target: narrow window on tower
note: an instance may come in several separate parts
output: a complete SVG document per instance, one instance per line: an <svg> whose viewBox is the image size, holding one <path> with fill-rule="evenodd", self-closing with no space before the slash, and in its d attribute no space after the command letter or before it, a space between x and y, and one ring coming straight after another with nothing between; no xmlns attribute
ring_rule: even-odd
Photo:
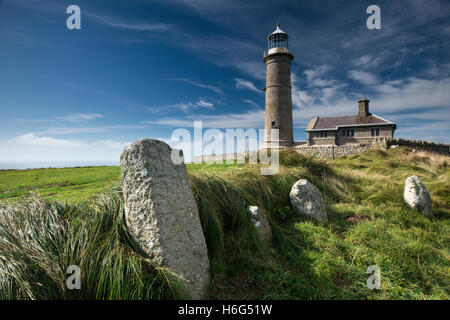
<svg viewBox="0 0 450 320"><path fill-rule="evenodd" d="M276 126L276 122L274 121L272 121L272 128L275 128Z"/></svg>

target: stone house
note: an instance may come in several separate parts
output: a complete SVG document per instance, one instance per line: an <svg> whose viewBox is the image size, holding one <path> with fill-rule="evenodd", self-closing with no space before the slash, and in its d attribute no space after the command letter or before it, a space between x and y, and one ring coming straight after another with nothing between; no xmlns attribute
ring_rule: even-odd
<svg viewBox="0 0 450 320"><path fill-rule="evenodd" d="M363 98L358 101L358 115L330 117L313 117L310 121L306 128L307 138L307 145L338 145L371 144L376 138L393 138L396 124L369 112L369 99Z"/></svg>

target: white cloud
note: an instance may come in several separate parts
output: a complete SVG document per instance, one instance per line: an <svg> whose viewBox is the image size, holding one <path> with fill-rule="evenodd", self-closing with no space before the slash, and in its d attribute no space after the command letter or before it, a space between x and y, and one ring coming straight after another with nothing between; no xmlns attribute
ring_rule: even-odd
<svg viewBox="0 0 450 320"><path fill-rule="evenodd" d="M181 78L179 79L170 79L174 81L179 81L187 83L201 88L205 88L213 91L220 95L223 95L223 93L222 89L218 88L218 87L211 85L204 84L198 81L194 81L189 79Z"/></svg>
<svg viewBox="0 0 450 320"><path fill-rule="evenodd" d="M39 147L60 148L66 147L69 148L74 148L83 147L84 145L83 143L74 140L58 139L52 137L42 136L37 136L33 133L29 133L17 137L12 140L16 144L21 146L36 147L41 148Z"/></svg>
<svg viewBox="0 0 450 320"><path fill-rule="evenodd" d="M108 16L104 16L88 12L87 11L86 15L92 19L100 23L108 26L126 30L139 31L149 32L162 31L167 31L173 28L168 24L157 22L153 23L143 22L125 22L114 17Z"/></svg>
<svg viewBox="0 0 450 320"><path fill-rule="evenodd" d="M374 87L378 95L372 99L374 105L377 105L377 109L387 113L422 108L422 110L432 107L445 107L448 111L450 107L450 78L435 80L421 79L412 77L402 80L387 82Z"/></svg>
<svg viewBox="0 0 450 320"><path fill-rule="evenodd" d="M98 113L74 113L64 116L50 116L46 118L42 119L38 119L34 118L30 119L20 118L14 119L21 122L41 123L60 122L64 121L76 123L77 122L83 122L98 119L103 118L103 115Z"/></svg>
<svg viewBox="0 0 450 320"><path fill-rule="evenodd" d="M247 89L258 93L262 93L262 90L257 89L255 85L252 82L238 78L235 78L236 86L236 88L241 89Z"/></svg>
<svg viewBox="0 0 450 320"><path fill-rule="evenodd" d="M119 160L120 154L125 146L131 144L128 142L121 142L110 140L101 140L90 142L80 140L64 139L60 139L48 136L40 136L33 133L29 133L18 136L13 139L0 141L0 167L5 168L25 168L30 167L76 165L77 164L118 164Z"/></svg>
<svg viewBox="0 0 450 320"><path fill-rule="evenodd" d="M207 102L202 99L200 99L196 104L197 106L210 109L213 109L214 105L211 103Z"/></svg>
<svg viewBox="0 0 450 320"><path fill-rule="evenodd" d="M304 73L307 77L308 82L312 82L315 79L322 76L330 70L330 67L327 65L323 65L314 69L309 69L304 71Z"/></svg>
<svg viewBox="0 0 450 320"><path fill-rule="evenodd" d="M260 108L260 105L259 105L255 102L249 99L244 99L243 101L249 104L258 108Z"/></svg>
<svg viewBox="0 0 450 320"><path fill-rule="evenodd" d="M335 79L327 78L323 77L331 70L331 67L327 65L322 65L322 66L312 69L305 70L304 73L306 75L306 79L310 87L323 87L332 86L336 84L336 80Z"/></svg>
<svg viewBox="0 0 450 320"><path fill-rule="evenodd" d="M347 74L348 77L354 80L356 80L364 84L365 85L371 85L375 84L379 81L378 80L376 76L368 72L359 70L350 70Z"/></svg>
<svg viewBox="0 0 450 320"><path fill-rule="evenodd" d="M79 122L92 120L102 118L103 116L102 114L94 113L75 113L62 117L57 117L58 120L63 120L71 122Z"/></svg>
<svg viewBox="0 0 450 320"><path fill-rule="evenodd" d="M142 129L146 129L148 127L141 125L115 125L111 126L107 126L85 127L50 127L44 130L36 132L40 135L63 135L78 134L101 133L110 132L114 130Z"/></svg>
<svg viewBox="0 0 450 320"><path fill-rule="evenodd" d="M169 117L156 120L144 121L141 123L163 125L177 127L193 127L195 121L203 121L203 127L208 128L263 128L264 124L264 110L255 110L245 113L236 113L217 115L200 115L190 116L183 118L175 118Z"/></svg>
<svg viewBox="0 0 450 320"><path fill-rule="evenodd" d="M378 67L383 60L384 59L384 55L383 54L379 54L375 57L371 56L373 55L365 54L367 55L363 55L358 58L354 60L352 64L356 67L365 69Z"/></svg>
<svg viewBox="0 0 450 320"><path fill-rule="evenodd" d="M369 64L372 59L371 55L364 55L356 59L353 63L355 66L359 67Z"/></svg>
<svg viewBox="0 0 450 320"><path fill-rule="evenodd" d="M172 111L178 109L184 111L182 112L187 112L193 109L203 108L206 109L214 110L214 104L210 102L205 101L205 99L201 98L198 99L200 100L193 102L183 102L175 104L158 106L152 107L148 107L147 109L152 112L157 113L167 111Z"/></svg>

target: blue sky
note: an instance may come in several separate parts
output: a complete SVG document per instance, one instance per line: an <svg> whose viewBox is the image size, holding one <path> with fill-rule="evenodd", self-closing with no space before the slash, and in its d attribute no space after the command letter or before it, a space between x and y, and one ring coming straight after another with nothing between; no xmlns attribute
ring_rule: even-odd
<svg viewBox="0 0 450 320"><path fill-rule="evenodd" d="M265 66L261 56L267 45L266 38L279 20L282 29L290 34L290 45L295 57L291 67L293 84L294 138L299 141L305 139L305 127L311 117L356 114L357 98L369 96L371 112L397 123L396 136L450 143L450 44L450 3L446 1L269 1L205 0L70 0L0 0L0 168L97 164L117 164L123 146L135 140L146 137L168 140L174 128L192 127L194 120L202 120L204 127L220 128L263 128L264 98ZM81 30L67 30L66 25L66 7L76 3L81 9ZM381 30L369 30L366 26L366 7L376 3L381 9Z"/></svg>

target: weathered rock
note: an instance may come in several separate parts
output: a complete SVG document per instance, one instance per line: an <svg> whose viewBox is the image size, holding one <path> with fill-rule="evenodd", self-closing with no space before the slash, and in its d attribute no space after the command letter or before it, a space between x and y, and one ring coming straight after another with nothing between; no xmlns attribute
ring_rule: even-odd
<svg viewBox="0 0 450 320"><path fill-rule="evenodd" d="M366 221L370 221L371 220L370 216L361 214L357 214L357 215L345 217L347 218L345 220L353 224L355 224Z"/></svg>
<svg viewBox="0 0 450 320"><path fill-rule="evenodd" d="M270 244L272 240L272 231L268 221L266 217L260 208L256 206L249 206L248 210L250 214L252 223L253 223L258 235L259 239L264 242Z"/></svg>
<svg viewBox="0 0 450 320"><path fill-rule="evenodd" d="M415 175L414 175L407 178L405 184L404 196L404 200L409 207L416 210L420 211L423 216L429 217L433 216L431 204L431 198L429 193L422 181Z"/></svg>
<svg viewBox="0 0 450 320"><path fill-rule="evenodd" d="M136 242L147 255L151 259L159 265L171 268L176 274L189 281L186 285L192 299L198 299L203 297L209 280L209 262L205 240L200 221L197 206L190 187L184 162L180 161L176 164L171 160L172 149L164 142L151 139L145 139L134 142L121 153L122 186L125 204L126 223ZM182 151L174 150L174 154L179 154L182 158Z"/></svg>
<svg viewBox="0 0 450 320"><path fill-rule="evenodd" d="M295 183L291 190L290 196L292 207L295 211L301 214L307 215L320 222L327 222L328 220L324 201L321 193L318 188L305 179L301 179Z"/></svg>

